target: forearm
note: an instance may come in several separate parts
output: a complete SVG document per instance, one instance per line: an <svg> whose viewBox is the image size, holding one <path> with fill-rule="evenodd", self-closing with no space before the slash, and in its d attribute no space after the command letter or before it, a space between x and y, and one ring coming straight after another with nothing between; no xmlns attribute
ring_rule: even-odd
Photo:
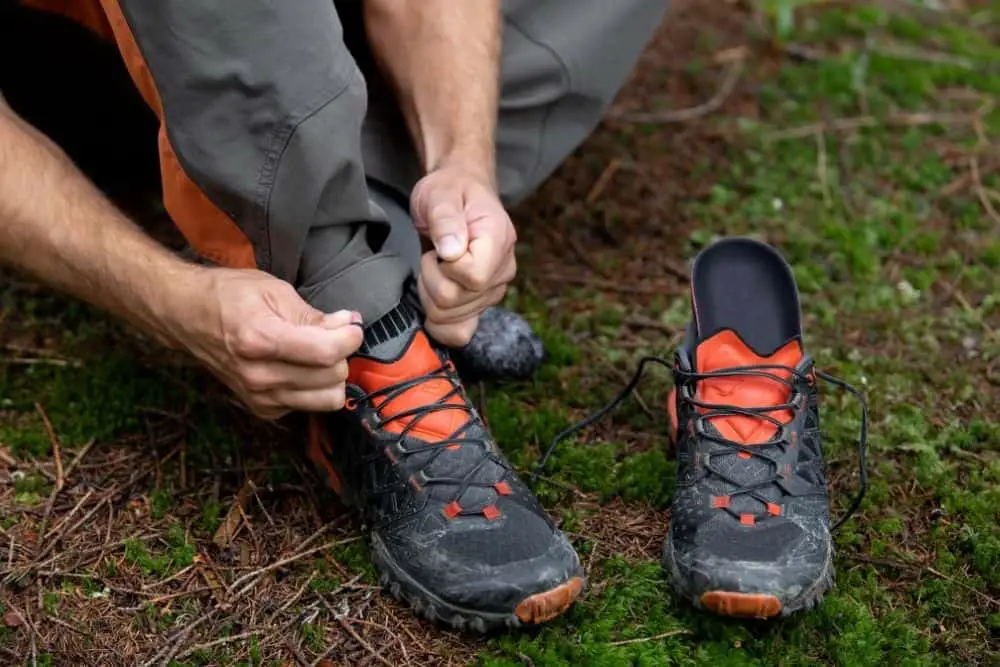
<svg viewBox="0 0 1000 667"><path fill-rule="evenodd" d="M167 344L174 345L169 322L185 292L196 293L203 269L178 259L132 224L77 170L68 158L49 140L20 119L0 99L0 262L23 270L43 282L130 321Z"/></svg>
<svg viewBox="0 0 1000 667"><path fill-rule="evenodd" d="M426 173L448 164L457 164L479 172L492 183L495 179L495 151L494 140L498 100L501 27L499 0L365 0L366 29L376 59L395 87L404 116Z"/></svg>

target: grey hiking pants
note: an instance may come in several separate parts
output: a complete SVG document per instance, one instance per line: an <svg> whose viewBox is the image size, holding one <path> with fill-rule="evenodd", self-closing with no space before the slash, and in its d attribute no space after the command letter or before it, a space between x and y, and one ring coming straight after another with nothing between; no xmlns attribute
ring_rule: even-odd
<svg viewBox="0 0 1000 667"><path fill-rule="evenodd" d="M256 267L297 285L304 298L320 310L355 309L371 322L396 305L420 248L405 211L409 193L421 174L415 153L396 105L367 54L359 0L98 0L22 0L23 4L65 13L114 38L138 89L160 118L159 155L165 207L194 250L210 261L234 267ZM592 131L664 15L667 0L505 0L500 110L496 141L499 185L504 203L515 204L547 177ZM389 247L387 209L396 229Z"/></svg>

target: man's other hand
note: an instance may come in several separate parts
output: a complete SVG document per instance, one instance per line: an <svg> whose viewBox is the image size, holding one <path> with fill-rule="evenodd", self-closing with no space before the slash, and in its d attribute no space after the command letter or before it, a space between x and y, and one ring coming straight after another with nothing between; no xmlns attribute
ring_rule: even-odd
<svg viewBox="0 0 1000 667"><path fill-rule="evenodd" d="M258 270L206 269L209 285L206 297L207 314L181 323L173 337L191 352L238 395L254 414L266 419L276 419L293 410L320 412L342 409L345 399L345 383L348 373L347 358L361 346L363 336L360 314L347 311L325 314L309 306L288 283Z"/></svg>
<svg viewBox="0 0 1000 667"><path fill-rule="evenodd" d="M428 332L441 343L455 347L466 345L476 331L479 315L487 308L500 302L505 294L507 285L516 275L514 248L517 236L514 227L488 178L459 167L447 166L429 173L417 184L411 197L411 209L417 230L433 242L435 249L422 257L419 293L427 314L426 325Z"/></svg>

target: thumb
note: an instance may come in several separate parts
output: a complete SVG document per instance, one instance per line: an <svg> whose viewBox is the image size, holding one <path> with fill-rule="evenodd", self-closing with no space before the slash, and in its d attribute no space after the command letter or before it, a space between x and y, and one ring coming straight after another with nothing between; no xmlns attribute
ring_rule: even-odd
<svg viewBox="0 0 1000 667"><path fill-rule="evenodd" d="M439 258L447 262L455 261L466 253L468 244L468 234L466 220L459 200L435 203L430 210L430 214L426 217L428 233L433 243Z"/></svg>
<svg viewBox="0 0 1000 667"><path fill-rule="evenodd" d="M363 319L361 314L354 311L343 310L324 315L318 325L327 330L335 330L350 325L355 325L359 327L363 327Z"/></svg>

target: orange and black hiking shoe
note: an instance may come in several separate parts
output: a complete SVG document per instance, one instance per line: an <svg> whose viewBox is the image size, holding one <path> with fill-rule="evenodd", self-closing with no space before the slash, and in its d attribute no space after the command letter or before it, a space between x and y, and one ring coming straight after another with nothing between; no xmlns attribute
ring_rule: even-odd
<svg viewBox="0 0 1000 667"><path fill-rule="evenodd" d="M570 544L525 485L517 478L468 398L446 353L433 344L424 332L416 309L404 303L366 329L363 348L351 359L345 411L311 418L309 453L347 505L359 507L369 532L371 553L385 588L395 597L408 601L419 613L457 628L479 631L543 623L563 613L582 592L584 581L578 557Z"/></svg>
<svg viewBox="0 0 1000 667"><path fill-rule="evenodd" d="M799 296L790 266L772 247L749 239L735 238L714 243L697 257L692 267L692 306L694 319L674 361L675 388L667 402L677 454L677 485L672 505L670 530L663 546L662 560L675 589L696 605L724 615L758 617L786 615L815 606L833 583L833 545L820 429L817 378L827 380L852 392L862 403L862 430L859 442L862 494L866 485L864 462L867 421L863 399L844 382L818 372L803 348ZM847 516L858 508L860 494Z"/></svg>
<svg viewBox="0 0 1000 667"><path fill-rule="evenodd" d="M790 267L773 248L750 239L734 238L717 242L700 253L692 268L692 303L694 319L672 365L659 357L644 357L628 385L604 407L556 437L540 466L560 441L601 418L628 397L637 386L647 363L656 363L672 369L675 385L667 404L677 456L677 478L669 531L663 546L662 563L676 592L697 606L728 616L767 617L789 614L815 606L833 583L832 531L856 511L866 488L867 409L861 395L846 383L814 369L813 362L803 350L799 296ZM843 518L831 526L819 422L817 379L829 382L851 392L861 403L861 430L858 444L861 490Z"/></svg>

